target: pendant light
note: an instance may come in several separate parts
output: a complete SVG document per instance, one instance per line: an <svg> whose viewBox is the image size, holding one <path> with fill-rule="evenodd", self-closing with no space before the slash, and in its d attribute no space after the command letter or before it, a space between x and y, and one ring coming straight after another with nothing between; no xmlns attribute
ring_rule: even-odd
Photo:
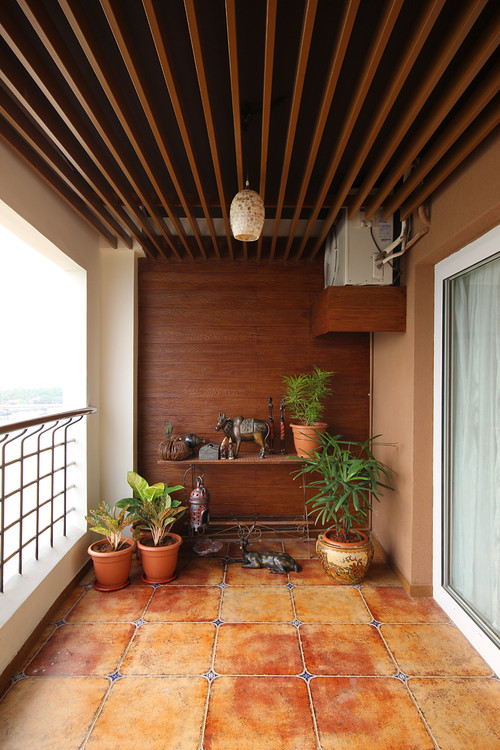
<svg viewBox="0 0 500 750"><path fill-rule="evenodd" d="M237 240L244 241L255 241L259 239L263 228L265 213L264 205L262 199L258 193L250 189L248 179L245 188L236 194L232 201L230 208L230 222L233 235Z"/></svg>

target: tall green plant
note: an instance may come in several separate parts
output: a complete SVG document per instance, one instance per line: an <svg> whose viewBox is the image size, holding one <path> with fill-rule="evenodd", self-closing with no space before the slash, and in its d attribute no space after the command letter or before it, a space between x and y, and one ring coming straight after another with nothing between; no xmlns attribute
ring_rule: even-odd
<svg viewBox="0 0 500 750"><path fill-rule="evenodd" d="M181 501L172 498L170 493L183 489L183 484L169 487L164 483L157 483L150 486L145 479L135 472L130 471L127 475L127 480L134 493L133 498L124 498L117 503L117 507L129 507L131 522L135 523L138 529L151 532L154 546L158 546L176 520L180 518L186 511L186 507L181 505Z"/></svg>
<svg viewBox="0 0 500 750"><path fill-rule="evenodd" d="M98 509L91 509L85 518L89 524L91 530L105 536L114 550L119 550L124 529L132 524L133 520L129 514L127 517L128 503L121 506L116 505L113 509L106 501L100 501ZM121 511L116 515L117 511L117 507L121 507Z"/></svg>
<svg viewBox="0 0 500 750"><path fill-rule="evenodd" d="M372 506L372 497L379 501L384 489L393 489L387 482L391 482L392 469L374 457L371 449L373 442L378 436L372 437L363 442L345 441L328 433L317 433L321 442L320 449L312 452L308 457L298 459L302 462L302 467L293 473L294 478L318 474L320 478L309 482L306 486L319 491L306 501L310 506L309 515L315 514L315 522L333 528L337 541L347 541L350 533L360 536L353 527L353 523L365 521Z"/></svg>
<svg viewBox="0 0 500 750"><path fill-rule="evenodd" d="M323 370L315 365L311 372L288 376L283 376L283 382L285 386L285 403L290 409L291 417L307 425L312 426L319 421L324 411L324 399L333 392L328 383L335 372Z"/></svg>

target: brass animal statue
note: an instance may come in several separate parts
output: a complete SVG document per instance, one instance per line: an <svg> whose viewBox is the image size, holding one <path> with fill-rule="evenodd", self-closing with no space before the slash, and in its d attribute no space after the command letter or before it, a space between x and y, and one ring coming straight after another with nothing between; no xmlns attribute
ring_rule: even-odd
<svg viewBox="0 0 500 750"><path fill-rule="evenodd" d="M286 553L248 551L247 546L249 537L255 527L255 522L246 535L240 525L239 536L240 534L240 546L243 557L243 563L242 568L254 568L252 569L266 568L275 573L287 574L292 571L296 572L300 569L295 559Z"/></svg>
<svg viewBox="0 0 500 750"><path fill-rule="evenodd" d="M250 441L254 440L260 448L259 453L259 458L264 458L267 446L267 439L269 435L269 425L266 421L258 419L250 418L245 419L241 416L231 419L227 418L225 413L219 412L218 420L214 430L218 431L222 430L228 439L230 439L234 445L234 451L235 459L238 455L240 447L242 441Z"/></svg>

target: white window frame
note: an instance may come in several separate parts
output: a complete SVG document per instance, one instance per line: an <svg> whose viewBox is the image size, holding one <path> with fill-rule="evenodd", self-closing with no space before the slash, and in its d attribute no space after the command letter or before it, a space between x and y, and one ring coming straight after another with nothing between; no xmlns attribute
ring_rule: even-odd
<svg viewBox="0 0 500 750"><path fill-rule="evenodd" d="M433 518L433 594L435 599L493 670L496 674L500 674L500 650L476 623L468 615L442 585L443 571L443 540L442 455L443 430L442 425L443 403L443 361L444 280L477 264L498 253L500 246L500 225L439 263L435 267L434 362L434 422L433 473L434 495Z"/></svg>

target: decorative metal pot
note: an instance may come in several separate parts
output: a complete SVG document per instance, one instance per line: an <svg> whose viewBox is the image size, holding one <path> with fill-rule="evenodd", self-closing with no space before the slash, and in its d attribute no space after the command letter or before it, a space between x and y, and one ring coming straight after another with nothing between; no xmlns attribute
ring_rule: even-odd
<svg viewBox="0 0 500 750"><path fill-rule="evenodd" d="M367 535L359 532L361 539L351 542L344 543L335 541L329 537L328 531L318 536L316 547L316 551L326 574L337 584L350 585L359 583L365 576L373 559L374 551L373 544Z"/></svg>
<svg viewBox="0 0 500 750"><path fill-rule="evenodd" d="M207 529L209 522L209 507L210 493L204 486L202 476L196 478L197 485L190 494L189 501L189 507L190 525L194 532Z"/></svg>

